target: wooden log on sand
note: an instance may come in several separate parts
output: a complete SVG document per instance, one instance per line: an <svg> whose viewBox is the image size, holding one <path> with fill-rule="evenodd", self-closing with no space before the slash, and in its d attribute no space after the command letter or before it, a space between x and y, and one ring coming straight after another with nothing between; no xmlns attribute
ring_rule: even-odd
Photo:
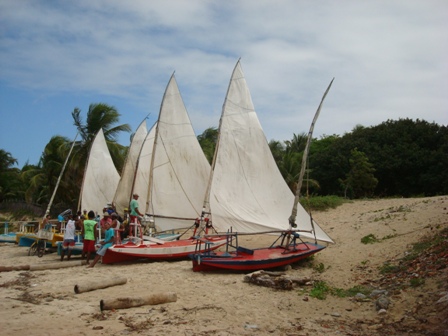
<svg viewBox="0 0 448 336"><path fill-rule="evenodd" d="M0 266L0 272L18 271L21 270L30 270L30 265L22 265L20 266Z"/></svg>
<svg viewBox="0 0 448 336"><path fill-rule="evenodd" d="M74 286L74 290L76 294L82 293L95 290L97 289L101 289L118 285L122 285L127 283L127 278L115 278L113 279L108 279L102 280L100 283L99 281L95 282L90 282L78 285L78 284Z"/></svg>
<svg viewBox="0 0 448 336"><path fill-rule="evenodd" d="M53 263L45 264L30 265L30 271L44 270L53 269L65 268L79 266L86 265L86 260L81 260L83 261L70 261Z"/></svg>
<svg viewBox="0 0 448 336"><path fill-rule="evenodd" d="M61 262L45 264L29 265L7 266L0 266L0 272L5 272L14 271L25 270L34 271L52 269L66 268L69 267L81 266L86 264L86 261L68 261L66 262Z"/></svg>
<svg viewBox="0 0 448 336"><path fill-rule="evenodd" d="M175 302L177 301L177 294L173 292L154 294L144 297L138 297L130 298L130 297L110 299L105 299L100 301L100 307L101 311L105 310L120 309L143 306L144 305L155 305L164 303Z"/></svg>

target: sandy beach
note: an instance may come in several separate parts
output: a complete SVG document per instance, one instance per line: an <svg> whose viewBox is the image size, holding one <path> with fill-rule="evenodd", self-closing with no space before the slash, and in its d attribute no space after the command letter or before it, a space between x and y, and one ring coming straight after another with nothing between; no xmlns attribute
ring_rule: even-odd
<svg viewBox="0 0 448 336"><path fill-rule="evenodd" d="M348 289L357 286L368 286L378 289L388 289L389 307L379 314L373 297L359 300L331 295L322 300L309 296L310 286L295 286L293 290L282 290L250 284L244 281L244 274L220 273L194 273L190 261L162 262L144 262L108 265L99 264L91 270L81 265L80 257L75 256L71 259L79 262L80 266L56 269L0 272L1 335L258 335L448 335L448 301L436 303L448 294L448 269L445 265L426 275L424 283L416 287L404 286L404 280L385 276L379 271L385 262L395 263L412 249L412 244L429 235L434 235L448 227L448 195L428 198L365 200L357 200L328 211L314 213L313 217L335 242L316 255L312 261L285 270L286 275L295 278L309 277L313 281L322 281L334 288ZM60 262L57 253L46 254L41 258L27 255L29 248L8 244L0 244L2 259L0 266L43 265ZM122 309L100 311L100 301L123 297L132 298L165 293L175 293L177 300L173 302ZM73 291L75 286L118 278L127 278L125 284L77 294ZM272 237L247 236L245 246L253 248L272 243ZM372 234L378 241L371 244L363 244L360 239ZM421 265L412 270L414 278L419 276ZM439 255L447 257L446 250Z"/></svg>

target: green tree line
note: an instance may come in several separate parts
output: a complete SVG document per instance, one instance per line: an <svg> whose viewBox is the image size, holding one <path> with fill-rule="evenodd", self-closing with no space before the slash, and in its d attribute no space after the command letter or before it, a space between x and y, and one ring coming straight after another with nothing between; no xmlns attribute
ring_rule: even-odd
<svg viewBox="0 0 448 336"><path fill-rule="evenodd" d="M321 196L334 195L350 198L412 196L429 196L448 194L448 128L422 120L400 119L395 121L389 120L376 126L369 127L357 126L352 131L341 136L337 135L324 136L312 141L307 164L307 168L301 193ZM131 132L130 126L126 124L119 124L120 115L115 108L104 104L91 104L88 110L84 122L80 109L76 108L72 111L73 124L79 136L75 143L55 197L55 205L76 208L88 155L90 147L97 132L102 128L113 160L119 172L122 169L128 148L117 143L118 135L123 132ZM0 202L13 199L46 206L50 199L65 161L72 145L73 140L55 134L44 149L37 165L25 164L22 169L14 167L18 162L12 154L0 148ZM294 134L291 140L284 141L270 140L269 145L278 167L290 189L295 193L307 136L307 134ZM211 162L218 136L217 128L210 127L198 136L198 140L207 158Z"/></svg>

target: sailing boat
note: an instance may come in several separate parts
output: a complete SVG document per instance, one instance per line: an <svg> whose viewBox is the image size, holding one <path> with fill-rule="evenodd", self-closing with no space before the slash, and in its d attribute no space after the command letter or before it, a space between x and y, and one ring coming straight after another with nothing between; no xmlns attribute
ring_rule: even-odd
<svg viewBox="0 0 448 336"><path fill-rule="evenodd" d="M105 204L109 203L114 197L120 178L119 174L114 164L102 129L100 129L96 135L90 149L83 178L78 205L78 209L85 209L88 211L92 210L98 215L102 215L102 210ZM72 254L81 254L84 245L78 235L77 240L73 249ZM58 242L58 254L61 254L61 242Z"/></svg>
<svg viewBox="0 0 448 336"><path fill-rule="evenodd" d="M147 187L149 182L150 169L155 130L154 125L148 133L145 118L139 126L133 136L122 172L114 198L113 204L117 213L124 214L124 209L129 207L130 202L134 193L141 195L142 204L146 204ZM161 233L157 234L152 230L151 223L147 224L146 220L145 227L142 231L149 231L150 236L165 240L173 240L179 237L180 234ZM148 240L149 237L143 235L143 240ZM134 227L131 224L131 229Z"/></svg>
<svg viewBox="0 0 448 336"><path fill-rule="evenodd" d="M92 210L97 214L101 214L105 204L110 203L114 196L120 179L119 174L114 164L108 148L104 134L102 129L100 129L95 137L90 150L82 184L78 209L85 209L88 211Z"/></svg>
<svg viewBox="0 0 448 336"><path fill-rule="evenodd" d="M194 225L197 218L201 216L201 205L207 186L207 181L210 171L210 166L197 140L173 73L166 88L162 102L155 130L151 156L149 180L147 186L147 201L145 214L153 218L154 224L159 231L174 230L185 230ZM189 254L195 251L197 239L194 235L190 238L168 241L152 238L150 242L144 242L142 238L131 240L124 244L116 244L108 249L102 260L103 263L111 263L142 258L155 260L186 259ZM225 244L227 238L218 236L210 239L209 248L213 250Z"/></svg>
<svg viewBox="0 0 448 336"><path fill-rule="evenodd" d="M193 271L223 270L250 271L279 267L290 264L323 250L325 246L317 244L317 240L332 243L331 239L318 225L300 205L296 205L296 214L301 230L292 229L296 221L288 223L295 197L287 185L278 169L255 111L239 59L232 74L223 108L219 128L219 136L214 157L208 191L204 204L207 212L211 214L214 227L221 232L226 232L235 239L227 244L225 251L219 252L212 251L196 252L190 256L193 262ZM280 234L273 244L267 248L251 249L238 246L238 236L249 234L274 234ZM315 243L304 242L302 238L316 239ZM204 236L205 240L211 236Z"/></svg>

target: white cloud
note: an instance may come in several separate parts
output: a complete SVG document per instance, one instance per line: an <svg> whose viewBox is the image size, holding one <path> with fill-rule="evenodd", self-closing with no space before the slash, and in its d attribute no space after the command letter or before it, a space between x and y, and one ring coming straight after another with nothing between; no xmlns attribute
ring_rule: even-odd
<svg viewBox="0 0 448 336"><path fill-rule="evenodd" d="M75 97L110 97L112 101L122 102L132 110L125 113L135 128L147 112L157 113L164 89L172 72L176 70L176 77L196 131L201 132L209 126L217 126L220 112L233 66L240 57L260 120L269 139L287 140L295 133L306 132L323 93L332 78L336 78L324 106L314 134L343 134L359 124L366 126L375 125L387 120L407 117L425 119L443 124L448 122L446 89L448 85L447 53L448 45L446 13L448 5L447 1L319 1L315 2L289 1L121 1L117 0L61 2L4 0L0 4L0 19L2 23L0 43L1 85L37 93L47 99L69 94ZM11 100L15 97L2 97Z"/></svg>

